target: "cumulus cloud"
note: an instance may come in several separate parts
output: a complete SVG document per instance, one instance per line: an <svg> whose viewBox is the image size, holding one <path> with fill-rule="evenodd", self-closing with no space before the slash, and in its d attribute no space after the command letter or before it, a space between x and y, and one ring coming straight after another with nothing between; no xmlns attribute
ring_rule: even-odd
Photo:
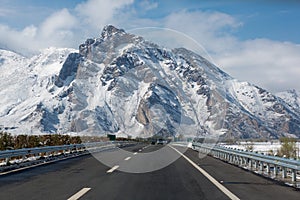
<svg viewBox="0 0 300 200"><path fill-rule="evenodd" d="M300 70L299 66L300 60L300 45L286 42L281 42L264 39L257 39L253 40L242 41L236 44L238 46L232 46L231 51L222 53L216 56L216 62L233 76L239 79L251 82L274 92L281 91L294 88L300 90L300 88L297 83L300 76Z"/></svg>
<svg viewBox="0 0 300 200"><path fill-rule="evenodd" d="M54 33L58 33L60 34L66 32L71 29L73 28L77 21L75 17L71 15L67 9L63 9L63 10L57 12L48 17L41 25L40 27L40 31L41 37L45 38L49 38L49 36L52 36L56 34Z"/></svg>
<svg viewBox="0 0 300 200"><path fill-rule="evenodd" d="M297 83L300 76L300 45L289 42L282 42L261 38L241 41L232 34L237 28L242 28L243 24L228 14L218 12L184 11L180 11L167 16L164 20L164 26L183 32L195 39L209 54L207 58L221 68L234 77L241 80L250 82L274 92L281 91L294 88L300 91L300 87Z"/></svg>
<svg viewBox="0 0 300 200"><path fill-rule="evenodd" d="M228 44L232 44L236 43L236 39L232 35L227 33L231 30L236 29L243 24L234 18L227 14L218 12L206 12L196 11L192 12L184 11L179 12L173 13L166 17L164 22L165 26L177 30L182 31L187 34L193 38L206 48L211 53L217 52L224 51L228 49Z"/></svg>
<svg viewBox="0 0 300 200"><path fill-rule="evenodd" d="M90 25L90 28L100 27L112 22L112 20L115 16L115 15L119 14L123 11L124 12L125 11L121 9L131 4L135 1L131 0L90 0L88 1L77 5L75 9L79 17L86 23Z"/></svg>
<svg viewBox="0 0 300 200"><path fill-rule="evenodd" d="M6 47L11 50L19 52L25 54L27 53L33 49L35 49L34 38L36 35L36 27L34 26L29 26L24 29L20 31L16 30L4 25L0 25L0 37L1 39L0 44L5 47Z"/></svg>
<svg viewBox="0 0 300 200"><path fill-rule="evenodd" d="M74 37L73 29L76 23L76 18L71 15L67 9L62 10L54 13L50 16L39 26L30 25L21 30L16 30L4 25L0 25L0 44L7 47L12 50L19 52L25 55L30 55L36 52L41 49L51 46L64 47L72 45Z"/></svg>

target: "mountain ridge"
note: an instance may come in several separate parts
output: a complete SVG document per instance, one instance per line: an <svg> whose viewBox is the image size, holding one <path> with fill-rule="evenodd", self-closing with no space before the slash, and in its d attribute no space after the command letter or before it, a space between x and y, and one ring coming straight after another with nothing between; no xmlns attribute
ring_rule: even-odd
<svg viewBox="0 0 300 200"><path fill-rule="evenodd" d="M0 120L2 127L10 127L12 132L39 133L50 132L86 134L94 133L99 134L107 134L130 135L136 137L148 137L154 134L177 136L181 134L188 135L200 134L205 135L215 132L218 136L225 138L276 138L284 136L300 137L300 112L293 105L263 89L249 83L236 80L202 57L186 49L182 48L169 50L135 35L127 33L122 29L110 25L105 26L99 38L87 39L85 43L81 44L78 51L72 50L59 54L65 56L49 58L53 63L36 59L40 66L34 66L33 62L24 66L32 66L31 76L40 75L40 69L49 69L42 80L34 82L21 79L19 82L29 82L27 88L33 90L27 99L16 100L4 109L10 100L0 102L1 113ZM29 108L25 104L31 101ZM23 72L24 77L29 76ZM6 81L3 76L1 81ZM1 89L6 86L1 84Z"/></svg>

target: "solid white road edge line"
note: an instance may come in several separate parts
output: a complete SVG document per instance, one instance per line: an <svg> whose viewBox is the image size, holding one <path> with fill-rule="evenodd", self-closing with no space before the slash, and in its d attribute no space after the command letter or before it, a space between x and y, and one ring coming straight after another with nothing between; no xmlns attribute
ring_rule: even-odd
<svg viewBox="0 0 300 200"><path fill-rule="evenodd" d="M123 160L127 161L132 158L130 157L128 157Z"/></svg>
<svg viewBox="0 0 300 200"><path fill-rule="evenodd" d="M107 173L111 173L118 168L119 168L119 165L117 165L111 168L111 169L107 171Z"/></svg>
<svg viewBox="0 0 300 200"><path fill-rule="evenodd" d="M69 198L67 199L70 200L77 200L90 190L92 188L84 188L82 189L75 194Z"/></svg>
<svg viewBox="0 0 300 200"><path fill-rule="evenodd" d="M226 195L231 199L234 200L241 200L238 197L231 192L225 187L221 184L209 174L204 170L196 164L186 156L179 151L175 148L170 145L167 146L171 147L174 150L184 158L193 166L199 171L208 179L218 188Z"/></svg>

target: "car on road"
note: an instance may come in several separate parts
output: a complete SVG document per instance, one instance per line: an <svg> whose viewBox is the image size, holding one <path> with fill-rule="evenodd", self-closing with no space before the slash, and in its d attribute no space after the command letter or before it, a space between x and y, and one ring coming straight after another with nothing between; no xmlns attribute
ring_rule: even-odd
<svg viewBox="0 0 300 200"><path fill-rule="evenodd" d="M161 144L162 145L166 143L163 139L158 139L157 142L157 144Z"/></svg>

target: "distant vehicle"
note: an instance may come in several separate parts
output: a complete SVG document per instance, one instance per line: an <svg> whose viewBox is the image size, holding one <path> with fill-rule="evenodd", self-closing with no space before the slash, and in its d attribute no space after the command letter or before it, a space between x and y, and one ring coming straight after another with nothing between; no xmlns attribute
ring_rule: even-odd
<svg viewBox="0 0 300 200"><path fill-rule="evenodd" d="M158 139L157 142L157 144L162 144L162 145L166 143L163 139Z"/></svg>

